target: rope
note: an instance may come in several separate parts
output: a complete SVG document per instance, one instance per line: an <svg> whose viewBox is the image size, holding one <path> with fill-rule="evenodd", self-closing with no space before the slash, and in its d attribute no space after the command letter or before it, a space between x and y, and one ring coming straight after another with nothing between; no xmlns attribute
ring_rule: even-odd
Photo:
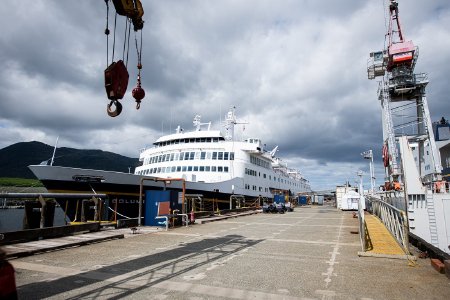
<svg viewBox="0 0 450 300"><path fill-rule="evenodd" d="M105 3L107 8L106 23L106 27L105 32L107 44L107 68L109 65L109 32L110 34L109 27L109 0L105 0Z"/></svg>
<svg viewBox="0 0 450 300"><path fill-rule="evenodd" d="M140 77L142 66L141 60L142 50L142 31L141 29L140 46L141 47L138 47L138 43L136 33L135 31L135 43L137 54L137 58L138 78L140 81Z"/></svg>
<svg viewBox="0 0 450 300"><path fill-rule="evenodd" d="M130 37L131 33L130 35L131 30L130 32L131 26L131 19L128 19L128 33L127 48L127 53L126 66L127 68L129 54L129 50L130 46L129 47L130 41Z"/></svg>
<svg viewBox="0 0 450 300"><path fill-rule="evenodd" d="M126 17L125 22L125 30L124 37L123 54L123 61L125 61L125 52L127 40L127 34L128 24L128 20ZM125 64L126 66L126 63Z"/></svg>
<svg viewBox="0 0 450 300"><path fill-rule="evenodd" d="M117 16L117 11L115 15L114 28L114 33L113 44L112 59L112 63L114 60L115 48L116 32Z"/></svg>
<svg viewBox="0 0 450 300"><path fill-rule="evenodd" d="M130 219L130 217L128 217L119 213L111 208L111 207L108 206L108 210L109 208L110 210L118 215L127 219Z"/></svg>

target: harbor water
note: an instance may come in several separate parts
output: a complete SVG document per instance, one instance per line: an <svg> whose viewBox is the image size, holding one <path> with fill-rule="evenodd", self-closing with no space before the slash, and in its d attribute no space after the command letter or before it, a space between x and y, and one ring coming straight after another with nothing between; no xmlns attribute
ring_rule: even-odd
<svg viewBox="0 0 450 300"><path fill-rule="evenodd" d="M24 217L25 209L21 208L9 208L7 209L0 209L0 232L6 232L23 230L23 221ZM60 207L56 207L55 210L54 222L54 226L60 226L65 225L64 218L64 212Z"/></svg>

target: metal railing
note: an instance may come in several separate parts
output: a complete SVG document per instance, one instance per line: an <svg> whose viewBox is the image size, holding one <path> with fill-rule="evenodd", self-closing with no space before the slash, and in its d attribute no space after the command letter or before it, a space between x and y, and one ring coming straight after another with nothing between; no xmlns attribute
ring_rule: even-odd
<svg viewBox="0 0 450 300"><path fill-rule="evenodd" d="M408 254L410 253L409 248L408 225L408 221L407 216L405 212L379 199L373 197L367 196L366 206L367 210L380 219L406 253Z"/></svg>
<svg viewBox="0 0 450 300"><path fill-rule="evenodd" d="M366 226L364 215L364 211L363 206L360 199L360 201L358 201L358 211L359 223L359 227L360 239L363 253L367 249Z"/></svg>

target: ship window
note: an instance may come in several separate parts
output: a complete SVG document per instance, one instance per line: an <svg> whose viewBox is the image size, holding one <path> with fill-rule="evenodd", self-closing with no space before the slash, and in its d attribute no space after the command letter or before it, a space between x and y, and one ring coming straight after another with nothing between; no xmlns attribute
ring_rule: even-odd
<svg viewBox="0 0 450 300"><path fill-rule="evenodd" d="M223 160L223 152L218 152L218 160Z"/></svg>
<svg viewBox="0 0 450 300"><path fill-rule="evenodd" d="M206 154L206 159L210 160L212 156L212 153L208 151Z"/></svg>
<svg viewBox="0 0 450 300"><path fill-rule="evenodd" d="M197 171L198 171L198 166L194 166L194 172Z"/></svg>
<svg viewBox="0 0 450 300"><path fill-rule="evenodd" d="M191 142L189 143L194 143L195 141L196 140L192 138L188 140Z"/></svg>
<svg viewBox="0 0 450 300"><path fill-rule="evenodd" d="M234 160L234 152L230 152L230 160Z"/></svg>
<svg viewBox="0 0 450 300"><path fill-rule="evenodd" d="M222 166L218 166L217 169L218 172L223 172L223 167Z"/></svg>
<svg viewBox="0 0 450 300"><path fill-rule="evenodd" d="M210 166L205 166L205 171L209 172L211 168Z"/></svg>
<svg viewBox="0 0 450 300"><path fill-rule="evenodd" d="M212 155L212 159L215 160L217 159L217 152L213 152Z"/></svg>
<svg viewBox="0 0 450 300"><path fill-rule="evenodd" d="M170 161L173 161L174 159L174 153L171 153L170 156Z"/></svg>
<svg viewBox="0 0 450 300"><path fill-rule="evenodd" d="M195 152L190 152L189 160L190 158L190 160L194 160L195 154Z"/></svg>
<svg viewBox="0 0 450 300"><path fill-rule="evenodd" d="M179 172L181 171L181 166L177 166L177 167L176 171Z"/></svg>
<svg viewBox="0 0 450 300"><path fill-rule="evenodd" d="M161 167L158 167L157 169L157 173L161 173Z"/></svg>
<svg viewBox="0 0 450 300"><path fill-rule="evenodd" d="M202 143L206 141L206 139L205 138L201 138L200 141L201 143L202 141Z"/></svg>
<svg viewBox="0 0 450 300"><path fill-rule="evenodd" d="M179 160L179 156L180 152L179 154L178 152L174 154L174 159L175 161Z"/></svg>
<svg viewBox="0 0 450 300"><path fill-rule="evenodd" d="M195 141L197 143L199 143L200 142L200 138L196 138Z"/></svg>
<svg viewBox="0 0 450 300"><path fill-rule="evenodd" d="M189 152L185 152L184 156L184 160L189 160L190 154Z"/></svg>
<svg viewBox="0 0 450 300"><path fill-rule="evenodd" d="M166 154L165 159L165 161L169 161L170 157L170 154Z"/></svg>
<svg viewBox="0 0 450 300"><path fill-rule="evenodd" d="M266 178L266 174L263 174L263 178Z"/></svg>
<svg viewBox="0 0 450 300"><path fill-rule="evenodd" d="M224 172L228 172L228 167L226 165L224 168Z"/></svg>
<svg viewBox="0 0 450 300"><path fill-rule="evenodd" d="M228 160L229 158L229 152L224 152L224 160Z"/></svg>
<svg viewBox="0 0 450 300"><path fill-rule="evenodd" d="M162 155L159 155L158 158L158 162L161 162L162 160Z"/></svg>
<svg viewBox="0 0 450 300"><path fill-rule="evenodd" d="M184 139L180 139L180 144L183 143L185 143L185 140Z"/></svg>
<svg viewBox="0 0 450 300"><path fill-rule="evenodd" d="M204 166L200 166L199 171L204 172L205 170Z"/></svg>
<svg viewBox="0 0 450 300"><path fill-rule="evenodd" d="M188 166L188 171L191 172L192 170L192 166Z"/></svg>
<svg viewBox="0 0 450 300"><path fill-rule="evenodd" d="M204 160L206 157L206 152L201 152L201 158L200 156L201 160Z"/></svg>
<svg viewBox="0 0 450 300"><path fill-rule="evenodd" d="M213 138L213 142L218 142L220 140L217 138Z"/></svg>
<svg viewBox="0 0 450 300"><path fill-rule="evenodd" d="M195 158L196 160L200 159L200 152L195 152Z"/></svg>
<svg viewBox="0 0 450 300"><path fill-rule="evenodd" d="M190 140L189 139L185 139L185 143L190 143Z"/></svg>
<svg viewBox="0 0 450 300"><path fill-rule="evenodd" d="M174 140L175 145L176 144L179 144L179 140Z"/></svg>
<svg viewBox="0 0 450 300"><path fill-rule="evenodd" d="M174 166L171 167L171 172L175 172L176 171L176 167Z"/></svg>
<svg viewBox="0 0 450 300"><path fill-rule="evenodd" d="M181 152L180 155L179 160L184 160L184 152Z"/></svg>
<svg viewBox="0 0 450 300"><path fill-rule="evenodd" d="M206 142L210 143L211 142L211 138L208 138L207 137Z"/></svg>
<svg viewBox="0 0 450 300"><path fill-rule="evenodd" d="M187 170L187 166L183 166L182 169L183 172L186 172Z"/></svg>
<svg viewBox="0 0 450 300"><path fill-rule="evenodd" d="M211 169L212 172L216 172L216 166L212 166Z"/></svg>
<svg viewBox="0 0 450 300"><path fill-rule="evenodd" d="M166 171L164 172L169 173L171 169L170 167L166 167Z"/></svg>

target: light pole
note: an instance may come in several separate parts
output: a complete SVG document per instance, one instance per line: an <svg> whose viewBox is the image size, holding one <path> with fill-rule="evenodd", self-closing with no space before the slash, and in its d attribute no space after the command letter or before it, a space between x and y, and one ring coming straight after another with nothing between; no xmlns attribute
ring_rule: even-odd
<svg viewBox="0 0 450 300"><path fill-rule="evenodd" d="M359 192L360 196L363 196L364 192L363 189L363 181L362 179L363 175L363 171L359 170L357 173L357 175L360 179L359 184Z"/></svg>
<svg viewBox="0 0 450 300"><path fill-rule="evenodd" d="M371 194L375 193L374 192L375 182L375 178L373 166L373 154L372 150L369 150L362 153L360 154L362 155L364 159L369 159L370 174L371 180L370 179L371 189Z"/></svg>

